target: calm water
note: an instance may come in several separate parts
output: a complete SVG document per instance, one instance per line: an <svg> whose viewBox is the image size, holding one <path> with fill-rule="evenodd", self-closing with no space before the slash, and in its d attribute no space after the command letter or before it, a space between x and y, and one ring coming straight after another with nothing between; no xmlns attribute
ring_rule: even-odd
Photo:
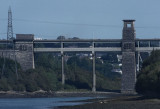
<svg viewBox="0 0 160 109"><path fill-rule="evenodd" d="M66 102L69 101L76 101L89 99L93 99L93 97L69 97L63 98L65 97L61 97L59 98L21 98L5 99L0 99L0 109L53 109L53 107L60 106L68 106L73 105L84 104L84 102Z"/></svg>

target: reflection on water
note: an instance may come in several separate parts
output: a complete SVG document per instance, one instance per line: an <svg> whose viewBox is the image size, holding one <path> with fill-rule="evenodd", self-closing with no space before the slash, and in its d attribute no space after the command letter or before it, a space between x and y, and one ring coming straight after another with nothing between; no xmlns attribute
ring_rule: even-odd
<svg viewBox="0 0 160 109"><path fill-rule="evenodd" d="M67 97L63 98L65 97L59 97L61 98L55 97L57 98L18 98L4 99L0 99L0 109L49 109L50 107L63 106L68 106L75 105L84 104L84 102L67 102L70 101L76 101L83 100L92 99L95 97Z"/></svg>

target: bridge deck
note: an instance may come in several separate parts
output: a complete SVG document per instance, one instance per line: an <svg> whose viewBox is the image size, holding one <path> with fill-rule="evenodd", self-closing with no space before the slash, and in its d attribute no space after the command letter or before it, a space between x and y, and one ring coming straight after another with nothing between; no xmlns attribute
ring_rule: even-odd
<svg viewBox="0 0 160 109"><path fill-rule="evenodd" d="M95 52L99 52L116 51L121 51L121 47L122 39L78 39L74 40L72 39L68 39L66 40L33 40L33 44L49 44L56 43L60 44L56 47L52 47L49 45L48 47L44 47L38 46L40 47L35 46L34 48L34 52L73 52L71 51L75 52L77 51L78 52L88 51L90 52L94 51ZM136 51L143 52L149 52L153 50L160 50L160 39L137 39L135 40L136 46ZM91 43L82 48L80 45L80 47L76 47L72 46L65 47L65 44L69 44L67 43L74 44L75 44ZM0 45L6 43L11 41L4 40L0 40ZM95 47L93 49L92 44L93 42L95 45ZM63 48L62 46L61 48L61 44L64 44ZM98 44L102 44L102 46L96 45ZM103 45L103 44L109 44L104 46ZM15 42L20 40L14 40ZM115 44L118 43L118 45L112 45Z"/></svg>
<svg viewBox="0 0 160 109"><path fill-rule="evenodd" d="M112 51L121 51L121 47L117 48L119 47L115 48L34 48L34 52L62 52L60 51L67 52L84 52L82 51L87 52L87 51L90 52L94 51L97 52Z"/></svg>
<svg viewBox="0 0 160 109"><path fill-rule="evenodd" d="M86 51L90 52L94 51L95 52L102 52L117 51L121 51L121 47L105 47L107 48L103 47L101 48L34 48L34 52L88 52ZM154 50L160 50L160 47L136 47L136 51L141 52L150 52Z"/></svg>

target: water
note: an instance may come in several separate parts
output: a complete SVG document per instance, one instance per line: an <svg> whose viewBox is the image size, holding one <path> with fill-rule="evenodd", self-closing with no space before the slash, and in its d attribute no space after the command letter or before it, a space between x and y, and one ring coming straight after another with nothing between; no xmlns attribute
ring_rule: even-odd
<svg viewBox="0 0 160 109"><path fill-rule="evenodd" d="M67 102L70 101L76 101L83 100L92 99L95 97L62 97L58 98L58 97L56 98L19 98L3 99L1 97L0 102L0 109L53 109L53 107L60 106L67 106L76 105L83 104L86 102Z"/></svg>

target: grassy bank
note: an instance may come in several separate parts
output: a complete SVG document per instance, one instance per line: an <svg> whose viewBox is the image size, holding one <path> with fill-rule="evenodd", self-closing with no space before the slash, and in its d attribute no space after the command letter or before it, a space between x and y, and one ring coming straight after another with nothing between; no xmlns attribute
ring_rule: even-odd
<svg viewBox="0 0 160 109"><path fill-rule="evenodd" d="M108 99L98 100L93 103L86 104L82 105L75 106L61 107L58 108L62 109L160 109L160 99L147 99L143 97L139 96L124 96L115 98Z"/></svg>

